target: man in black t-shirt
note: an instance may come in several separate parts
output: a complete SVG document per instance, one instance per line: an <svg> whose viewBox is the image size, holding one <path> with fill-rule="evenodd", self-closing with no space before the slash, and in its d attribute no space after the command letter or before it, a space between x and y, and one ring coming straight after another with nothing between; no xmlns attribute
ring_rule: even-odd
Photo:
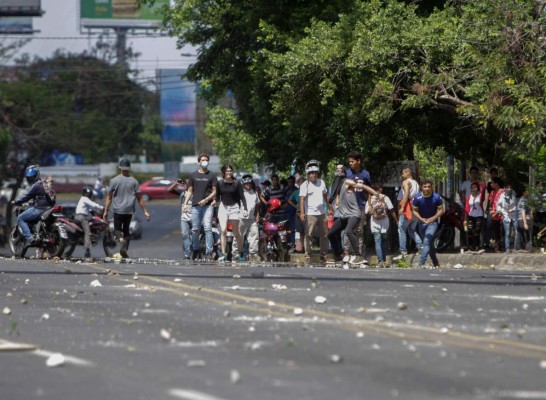
<svg viewBox="0 0 546 400"><path fill-rule="evenodd" d="M281 207L273 212L272 212L270 217L272 221L276 222L281 221L287 219L286 208L286 191L280 184L280 180L278 174L272 174L271 177L271 186L266 188L260 195L260 199L263 204L267 205L267 202L271 199L279 199L281 203Z"/></svg>
<svg viewBox="0 0 546 400"><path fill-rule="evenodd" d="M183 212L187 211L187 205L190 198L192 199L192 205L191 209L192 217L192 240L193 250L192 259L195 260L199 257L200 250L199 235L202 224L204 228L206 248L205 253L205 258L209 260L213 258L213 246L214 242L212 230L212 224L213 210L212 203L216 196L217 178L213 173L208 170L209 156L208 154L203 153L198 156L199 169L191 175L188 183L187 192L183 206Z"/></svg>

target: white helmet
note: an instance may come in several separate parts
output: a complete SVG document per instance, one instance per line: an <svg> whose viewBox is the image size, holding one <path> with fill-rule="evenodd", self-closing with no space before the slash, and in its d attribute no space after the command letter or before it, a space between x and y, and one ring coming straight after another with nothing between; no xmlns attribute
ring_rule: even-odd
<svg viewBox="0 0 546 400"><path fill-rule="evenodd" d="M320 163L316 160L310 160L306 165L306 174L308 174L312 172L315 172L320 173Z"/></svg>

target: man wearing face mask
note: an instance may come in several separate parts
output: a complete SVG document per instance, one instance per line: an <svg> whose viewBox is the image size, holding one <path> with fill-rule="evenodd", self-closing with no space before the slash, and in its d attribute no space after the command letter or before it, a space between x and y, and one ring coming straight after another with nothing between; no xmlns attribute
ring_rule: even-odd
<svg viewBox="0 0 546 400"><path fill-rule="evenodd" d="M202 224L204 228L206 248L205 251L205 259L212 260L213 256L213 246L214 242L212 228L213 209L212 204L216 196L217 181L217 177L208 170L209 158L209 154L203 153L198 156L199 169L191 175L188 183L187 190L183 206L183 212L188 212L188 201L192 198L191 216L192 214L192 245L193 249L192 258L194 260L199 259L200 247L199 235Z"/></svg>
<svg viewBox="0 0 546 400"><path fill-rule="evenodd" d="M514 229L514 236L517 237L517 204L514 192L510 184L506 184L504 191L500 196L496 209L502 213L502 221L504 229L504 237L505 251L508 255L511 251L510 245L511 229Z"/></svg>

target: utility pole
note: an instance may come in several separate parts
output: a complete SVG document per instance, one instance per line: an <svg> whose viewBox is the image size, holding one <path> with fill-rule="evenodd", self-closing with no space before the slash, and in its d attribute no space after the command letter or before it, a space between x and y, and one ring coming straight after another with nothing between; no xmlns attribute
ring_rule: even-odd
<svg viewBox="0 0 546 400"><path fill-rule="evenodd" d="M116 34L117 39L116 40L116 47L117 65L121 68L125 68L127 65L125 56L126 54L127 35L128 27L115 27L114 30Z"/></svg>

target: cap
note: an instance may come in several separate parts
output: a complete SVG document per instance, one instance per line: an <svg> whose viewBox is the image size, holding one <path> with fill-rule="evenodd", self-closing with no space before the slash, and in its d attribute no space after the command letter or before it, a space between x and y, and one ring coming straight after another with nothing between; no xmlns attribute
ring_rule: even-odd
<svg viewBox="0 0 546 400"><path fill-rule="evenodd" d="M126 158L122 158L119 162L119 168L122 170L129 170L131 169L131 165L130 161Z"/></svg>

